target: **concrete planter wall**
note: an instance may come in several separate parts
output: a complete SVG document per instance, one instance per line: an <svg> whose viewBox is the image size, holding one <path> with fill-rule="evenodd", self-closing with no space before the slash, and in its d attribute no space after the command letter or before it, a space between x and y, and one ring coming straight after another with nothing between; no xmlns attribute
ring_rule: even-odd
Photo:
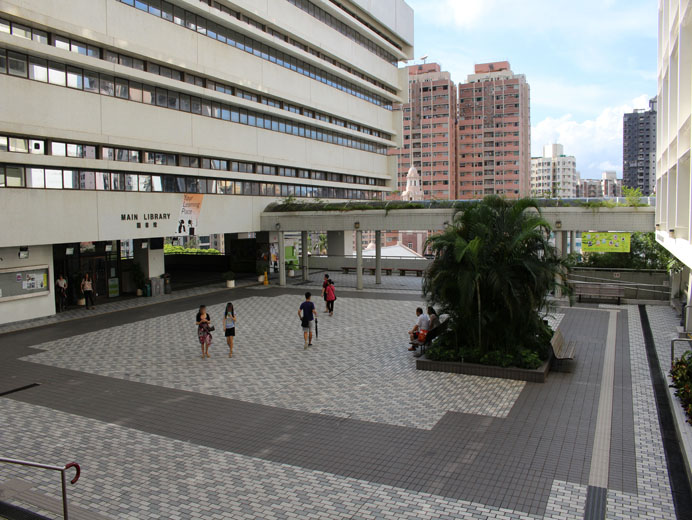
<svg viewBox="0 0 692 520"><path fill-rule="evenodd" d="M550 360L546 361L538 369L525 369L513 367L503 368L503 367L457 362L435 361L422 357L416 360L416 370L423 370L491 377L539 383L544 383L547 377L550 365Z"/></svg>

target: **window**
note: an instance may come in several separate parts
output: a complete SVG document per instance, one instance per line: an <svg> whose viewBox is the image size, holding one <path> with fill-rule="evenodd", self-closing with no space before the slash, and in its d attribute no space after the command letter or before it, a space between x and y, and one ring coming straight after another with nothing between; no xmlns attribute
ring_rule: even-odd
<svg viewBox="0 0 692 520"><path fill-rule="evenodd" d="M44 177L44 170L41 168L26 168L26 186L32 188L45 188Z"/></svg>
<svg viewBox="0 0 692 520"><path fill-rule="evenodd" d="M101 95L110 96L114 96L114 80L113 76L100 74L100 91Z"/></svg>
<svg viewBox="0 0 692 520"><path fill-rule="evenodd" d="M17 166L9 166L9 165L5 167L5 185L8 187L21 187L25 186L24 173L24 168Z"/></svg>
<svg viewBox="0 0 692 520"><path fill-rule="evenodd" d="M8 52L8 71L10 75L27 78L28 74L27 57L25 55L9 51Z"/></svg>
<svg viewBox="0 0 692 520"><path fill-rule="evenodd" d="M80 186L80 176L78 171L74 170L63 170L63 189L78 189Z"/></svg>
<svg viewBox="0 0 692 520"><path fill-rule="evenodd" d="M27 153L29 152L28 143L28 139L10 137L8 140L9 142L9 152Z"/></svg>
<svg viewBox="0 0 692 520"><path fill-rule="evenodd" d="M99 93L99 81L98 74L93 72L85 71L83 77L83 84L84 90L95 93Z"/></svg>
<svg viewBox="0 0 692 520"><path fill-rule="evenodd" d="M38 58L31 57L29 61L29 78L37 81L46 82L48 81L48 72L47 61L42 59Z"/></svg>
<svg viewBox="0 0 692 520"><path fill-rule="evenodd" d="M62 170L50 169L45 169L45 187L52 189L62 189L63 185L63 174Z"/></svg>
<svg viewBox="0 0 692 520"><path fill-rule="evenodd" d="M67 85L68 87L81 90L83 87L83 76L81 70L73 67L67 66Z"/></svg>

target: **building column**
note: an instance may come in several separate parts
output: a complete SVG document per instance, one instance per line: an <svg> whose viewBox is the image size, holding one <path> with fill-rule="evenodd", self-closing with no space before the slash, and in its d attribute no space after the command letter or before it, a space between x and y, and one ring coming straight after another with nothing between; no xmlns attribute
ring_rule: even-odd
<svg viewBox="0 0 692 520"><path fill-rule="evenodd" d="M278 231L278 252L279 274L279 286L286 286L286 267L284 232L282 231Z"/></svg>
<svg viewBox="0 0 692 520"><path fill-rule="evenodd" d="M357 289L362 291L363 287L363 267L362 244L362 230L358 229L356 232L356 263L357 285Z"/></svg>
<svg viewBox="0 0 692 520"><path fill-rule="evenodd" d="M381 284L381 239L382 239L380 230L376 230L375 233L376 257L376 266L375 264L376 272L375 270L376 276L376 284Z"/></svg>
<svg viewBox="0 0 692 520"><path fill-rule="evenodd" d="M559 252L561 258L567 258L567 238L569 232L565 231L556 231L555 234L555 245ZM558 298L562 297L562 289L558 285L555 289L555 296ZM556 276L556 282L559 283L561 282L560 278Z"/></svg>
<svg viewBox="0 0 692 520"><path fill-rule="evenodd" d="M570 239L569 250L570 254L572 254L576 253L576 231L572 230L574 231L570 231Z"/></svg>
<svg viewBox="0 0 692 520"><path fill-rule="evenodd" d="M303 281L307 281L309 276L308 263L308 252L309 248L308 243L308 231L302 231L301 235L302 265L302 275Z"/></svg>

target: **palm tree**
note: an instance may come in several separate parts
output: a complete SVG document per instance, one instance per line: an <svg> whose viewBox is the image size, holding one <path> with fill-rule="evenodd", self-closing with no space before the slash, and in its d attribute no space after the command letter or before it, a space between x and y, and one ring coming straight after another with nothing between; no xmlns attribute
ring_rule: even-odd
<svg viewBox="0 0 692 520"><path fill-rule="evenodd" d="M537 204L531 198L511 202L497 196L489 196L482 201L467 206L455 216L454 223L440 234L431 237L429 241L435 258L426 273L423 287L428 300L449 316L447 331L441 335L438 349L444 349L446 358L454 357L493 364L522 364L521 358L528 350L543 359L547 356L551 332L542 319L541 310L546 308L548 294L557 284L564 285L566 267L554 248L549 244L550 226L541 216Z"/></svg>

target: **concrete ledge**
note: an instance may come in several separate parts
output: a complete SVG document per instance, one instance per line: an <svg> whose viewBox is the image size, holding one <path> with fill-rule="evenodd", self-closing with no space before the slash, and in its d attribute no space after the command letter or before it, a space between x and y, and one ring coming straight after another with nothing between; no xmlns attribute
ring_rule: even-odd
<svg viewBox="0 0 692 520"><path fill-rule="evenodd" d="M549 360L545 362L538 369L525 369L513 367L509 367L505 368L496 366L457 362L436 361L421 357L416 360L416 370L422 370L433 371L490 377L524 381L538 383L544 383L547 377L549 370L550 364Z"/></svg>

